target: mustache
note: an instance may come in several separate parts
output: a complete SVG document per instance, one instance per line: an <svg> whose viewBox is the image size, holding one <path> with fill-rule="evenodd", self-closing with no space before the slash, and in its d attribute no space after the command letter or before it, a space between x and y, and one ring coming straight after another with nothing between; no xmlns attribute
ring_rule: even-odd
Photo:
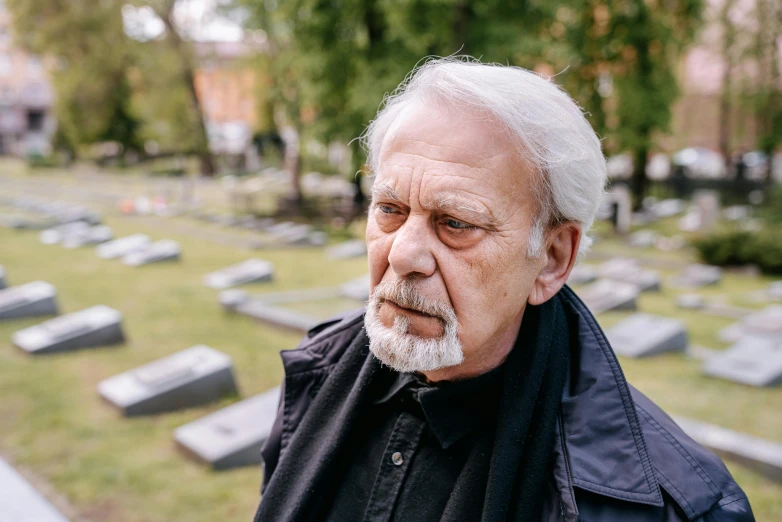
<svg viewBox="0 0 782 522"><path fill-rule="evenodd" d="M435 317L447 324L457 322L456 313L451 306L439 300L426 297L417 291L415 283L407 278L380 282L374 289L370 302L376 308L386 301L390 301L402 307Z"/></svg>

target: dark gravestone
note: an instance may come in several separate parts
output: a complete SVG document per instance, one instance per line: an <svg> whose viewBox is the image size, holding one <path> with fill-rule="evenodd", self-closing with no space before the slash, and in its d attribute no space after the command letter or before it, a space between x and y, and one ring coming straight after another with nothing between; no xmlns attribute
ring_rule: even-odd
<svg viewBox="0 0 782 522"><path fill-rule="evenodd" d="M677 286L688 288L696 288L718 284L721 279L721 270L719 267L699 264L694 264L686 267L682 272L674 281Z"/></svg>
<svg viewBox="0 0 782 522"><path fill-rule="evenodd" d="M600 265L598 269L598 273L601 278L632 284L642 291L660 291L661 281L660 275L655 271L643 269L635 259L627 258L614 258Z"/></svg>
<svg viewBox="0 0 782 522"><path fill-rule="evenodd" d="M639 290L635 285L606 279L601 279L581 289L578 293L579 296L593 313L597 314L608 311L621 310L636 310Z"/></svg>
<svg viewBox="0 0 782 522"><path fill-rule="evenodd" d="M12 341L14 345L31 354L43 354L75 350L85 348L119 344L125 341L121 325L122 314L118 311L103 305L99 305L49 320L35 326L21 330L13 334Z"/></svg>
<svg viewBox="0 0 782 522"><path fill-rule="evenodd" d="M352 299L365 303L369 300L370 293L369 288L370 283L369 274L350 281L340 286L340 295Z"/></svg>
<svg viewBox="0 0 782 522"><path fill-rule="evenodd" d="M178 243L172 240L160 240L149 245L142 250L130 253L122 258L122 262L129 266L139 266L153 263L169 261L177 261L180 259L181 251Z"/></svg>
<svg viewBox="0 0 782 522"><path fill-rule="evenodd" d="M225 354L204 345L197 345L160 359L135 369L109 378L99 383L98 391L102 398L118 408L125 416L144 415L187 408L215 401L227 395L237 393L231 358Z"/></svg>
<svg viewBox="0 0 782 522"><path fill-rule="evenodd" d="M735 342L744 336L748 335L770 339L782 342L782 306L778 305L771 305L759 311L754 312L747 315L739 322L720 330L719 335L720 339L725 342Z"/></svg>
<svg viewBox="0 0 782 522"><path fill-rule="evenodd" d="M249 316L255 319L268 324L301 333L305 333L320 322L316 319L293 310L280 308L266 304L256 299L251 299L236 306L236 312Z"/></svg>
<svg viewBox="0 0 782 522"><path fill-rule="evenodd" d="M659 316L638 313L628 318L607 330L606 334L611 345L617 354L628 357L637 358L656 355L667 352L682 352L687 350L688 338L684 323L677 320Z"/></svg>
<svg viewBox="0 0 782 522"><path fill-rule="evenodd" d="M5 269L1 264L0 266L0 290L4 289L8 286Z"/></svg>
<svg viewBox="0 0 782 522"><path fill-rule="evenodd" d="M327 249L326 256L330 259L339 260L367 256L367 249L366 244L364 241L356 239L343 242Z"/></svg>
<svg viewBox="0 0 782 522"><path fill-rule="evenodd" d="M259 282L267 282L272 280L273 272L273 266L270 262L255 258L257 259L251 259L209 274L204 277L204 284L209 287L220 290L244 284Z"/></svg>
<svg viewBox="0 0 782 522"><path fill-rule="evenodd" d="M97 255L103 259L114 259L123 257L131 253L142 250L147 247L150 242L150 238L144 234L134 234L128 236L104 243L97 247Z"/></svg>
<svg viewBox="0 0 782 522"><path fill-rule="evenodd" d="M782 343L768 338L749 336L744 336L737 343L727 350L707 360L703 369L705 374L743 384L758 387L774 386L782 382Z"/></svg>
<svg viewBox="0 0 782 522"><path fill-rule="evenodd" d="M777 482L782 482L782 445L753 436L737 432L713 425L676 416L674 420L688 436L712 451L727 459L733 460L744 465Z"/></svg>
<svg viewBox="0 0 782 522"><path fill-rule="evenodd" d="M189 455L215 469L225 469L243 466L261 464L261 449L271 433L271 429L276 418L281 389L277 387L259 395L241 401L176 429L174 435L177 445Z"/></svg>
<svg viewBox="0 0 782 522"><path fill-rule="evenodd" d="M597 271L594 266L582 264L578 264L572 269L567 281L568 285L583 285L595 281L597 278Z"/></svg>
<svg viewBox="0 0 782 522"><path fill-rule="evenodd" d="M0 319L11 319L52 315L57 315L58 311L56 299L56 290L53 285L40 281L37 281L12 287L0 291Z"/></svg>

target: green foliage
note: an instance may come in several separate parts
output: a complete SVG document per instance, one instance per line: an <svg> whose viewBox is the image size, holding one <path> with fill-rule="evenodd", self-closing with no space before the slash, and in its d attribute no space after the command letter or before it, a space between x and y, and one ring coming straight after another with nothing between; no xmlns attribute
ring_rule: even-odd
<svg viewBox="0 0 782 522"><path fill-rule="evenodd" d="M695 240L693 244L703 262L719 266L737 266L751 264L757 265L765 274L782 274L782 231L775 229L770 228L755 232L734 230L718 233Z"/></svg>

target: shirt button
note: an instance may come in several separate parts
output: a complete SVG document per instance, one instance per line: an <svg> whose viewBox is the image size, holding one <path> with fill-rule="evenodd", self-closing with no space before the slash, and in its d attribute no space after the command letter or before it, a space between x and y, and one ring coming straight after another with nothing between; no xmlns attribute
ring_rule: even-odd
<svg viewBox="0 0 782 522"><path fill-rule="evenodd" d="M404 459L401 453L400 452L396 452L392 454L391 459L394 465L399 466L403 464L404 463Z"/></svg>

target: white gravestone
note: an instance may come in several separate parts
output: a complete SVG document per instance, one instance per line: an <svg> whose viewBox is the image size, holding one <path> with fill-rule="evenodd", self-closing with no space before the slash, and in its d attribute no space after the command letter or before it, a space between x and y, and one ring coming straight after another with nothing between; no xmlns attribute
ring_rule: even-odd
<svg viewBox="0 0 782 522"><path fill-rule="evenodd" d="M197 345L102 381L98 384L98 391L101 397L119 409L127 416L152 414L192 407L215 401L227 395L236 394L237 390L231 358L225 354L204 345Z"/></svg>
<svg viewBox="0 0 782 522"><path fill-rule="evenodd" d="M209 274L204 277L204 284L211 288L221 290L240 285L259 282L267 282L272 280L273 272L273 266L270 262L255 258L239 263L218 271Z"/></svg>
<svg viewBox="0 0 782 522"><path fill-rule="evenodd" d="M64 237L62 241L62 246L71 249L89 245L95 245L107 242L113 239L113 233L110 227L102 225L92 227L70 234Z"/></svg>
<svg viewBox="0 0 782 522"><path fill-rule="evenodd" d="M131 266L138 266L167 261L179 261L181 252L178 242L171 240L161 240L156 242L152 243L142 250L130 253L126 255L122 258L122 262L126 265Z"/></svg>
<svg viewBox="0 0 782 522"><path fill-rule="evenodd" d="M706 360L703 370L706 375L712 376L751 386L760 387L772 386L782 383L782 343L768 338L749 336L744 336L737 343L727 350Z"/></svg>
<svg viewBox="0 0 782 522"><path fill-rule="evenodd" d="M746 335L768 338L773 340L782 341L782 305L772 305L746 316L740 321L719 331L719 338L724 342L735 342Z"/></svg>
<svg viewBox="0 0 782 522"><path fill-rule="evenodd" d="M366 243L362 240L356 239L343 242L327 249L326 255L329 259L340 260L358 257L362 257L367 255L367 250Z"/></svg>
<svg viewBox="0 0 782 522"><path fill-rule="evenodd" d="M223 309L229 312L235 312L237 307L241 304L247 302L250 298L250 297L247 291L239 289L228 289L220 292L218 296L218 301Z"/></svg>
<svg viewBox="0 0 782 522"><path fill-rule="evenodd" d="M0 290L1 290L5 289L8 285L6 277L6 273L4 268L1 264L0 267Z"/></svg>
<svg viewBox="0 0 782 522"><path fill-rule="evenodd" d="M276 417L280 398L280 388L276 387L266 392L239 402L176 429L174 435L177 445L189 455L215 469L226 469L240 466L257 465L261 463L262 459L260 451L269 436Z"/></svg>
<svg viewBox="0 0 782 522"><path fill-rule="evenodd" d="M595 267L591 265L579 264L574 266L569 275L567 282L570 285L580 285L592 282L597 279L597 271Z"/></svg>
<svg viewBox="0 0 782 522"><path fill-rule="evenodd" d="M617 310L637 310L637 300L639 293L639 289L634 285L617 281L601 279L579 290L578 295L595 315L603 312Z"/></svg>
<svg viewBox="0 0 782 522"><path fill-rule="evenodd" d="M370 295L369 287L370 283L369 274L350 281L340 286L340 295L352 299L365 303L369 300L369 293Z"/></svg>
<svg viewBox="0 0 782 522"><path fill-rule="evenodd" d="M689 288L697 288L705 286L715 285L719 283L721 279L722 272L719 267L700 264L693 264L688 266L675 278L675 283L679 286Z"/></svg>
<svg viewBox="0 0 782 522"><path fill-rule="evenodd" d="M642 268L635 259L627 258L615 258L601 264L598 268L598 275L602 278L632 284L639 288L642 291L660 291L661 279L659 274L652 270L647 270Z"/></svg>
<svg viewBox="0 0 782 522"><path fill-rule="evenodd" d="M687 350L688 338L684 323L674 319L647 314L635 314L607 330L606 334L611 345L617 354L628 357L637 358L656 355L667 352L683 352Z"/></svg>
<svg viewBox="0 0 782 522"><path fill-rule="evenodd" d="M39 281L15 286L0 291L0 319L11 319L52 315L57 315L58 309L56 298L56 290L54 286L48 283Z"/></svg>
<svg viewBox="0 0 782 522"><path fill-rule="evenodd" d="M608 194L608 199L611 203L614 209L612 213L614 222L615 232L619 234L625 234L629 232L632 222L632 198L628 189L622 185L616 185Z"/></svg>
<svg viewBox="0 0 782 522"><path fill-rule="evenodd" d="M150 241L149 235L141 234L135 234L104 243L97 247L97 255L103 259L114 259L123 257L129 254L146 248Z"/></svg>
<svg viewBox="0 0 782 522"><path fill-rule="evenodd" d="M305 333L318 324L320 321L297 311L268 305L258 300L249 300L236 306L236 312L249 316L255 319L275 326L284 328L298 332Z"/></svg>
<svg viewBox="0 0 782 522"><path fill-rule="evenodd" d="M709 231L715 227L720 217L720 206L719 195L716 191L710 190L698 190L693 195L693 202L700 216L700 220L698 229L702 231Z"/></svg>
<svg viewBox="0 0 782 522"><path fill-rule="evenodd" d="M775 281L770 284L767 292L770 299L778 301L782 301L782 281Z"/></svg>
<svg viewBox="0 0 782 522"><path fill-rule="evenodd" d="M688 293L678 295L676 299L676 303L677 307L684 309L701 309L706 306L705 299L701 296L697 294Z"/></svg>
<svg viewBox="0 0 782 522"><path fill-rule="evenodd" d="M99 305L49 320L35 326L18 331L12 337L13 344L31 354L42 354L74 350L78 349L119 344L125 340L121 325L122 316L120 312L107 306Z"/></svg>
<svg viewBox="0 0 782 522"><path fill-rule="evenodd" d="M39 239L42 244L48 245L52 245L60 243L66 238L70 236L84 231L90 228L90 225L81 221L74 221L76 222L69 223L42 231L39 235Z"/></svg>

